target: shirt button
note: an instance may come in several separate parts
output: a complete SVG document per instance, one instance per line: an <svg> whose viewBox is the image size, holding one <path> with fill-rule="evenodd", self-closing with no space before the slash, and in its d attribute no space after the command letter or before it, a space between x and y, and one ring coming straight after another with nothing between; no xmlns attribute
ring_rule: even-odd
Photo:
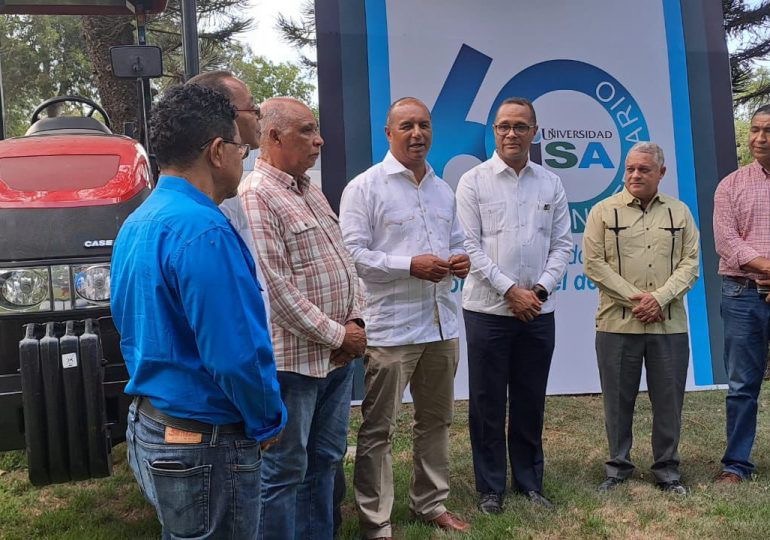
<svg viewBox="0 0 770 540"><path fill-rule="evenodd" d="M646 247L649 249L652 247L649 245Z"/></svg>
<svg viewBox="0 0 770 540"><path fill-rule="evenodd" d="M649 227L648 227L645 229L649 231Z"/></svg>
<svg viewBox="0 0 770 540"><path fill-rule="evenodd" d="M649 266L651 269L652 265L653 264L648 264L648 268Z"/></svg>

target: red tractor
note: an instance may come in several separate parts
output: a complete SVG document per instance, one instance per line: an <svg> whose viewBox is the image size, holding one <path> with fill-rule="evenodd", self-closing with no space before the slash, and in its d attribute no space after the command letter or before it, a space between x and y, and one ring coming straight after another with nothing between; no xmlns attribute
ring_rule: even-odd
<svg viewBox="0 0 770 540"><path fill-rule="evenodd" d="M33 112L29 129L24 136L0 141L0 394L0 451L27 448L30 481L38 485L110 475L112 444L123 440L129 398L123 394L127 374L110 314L110 260L112 244L124 219L149 195L153 180L148 152L134 139L114 133L107 114L97 103L77 95L48 99ZM82 7L71 1L0 0L1 13L90 14L114 14L134 11L139 15L163 10L167 0L84 0ZM86 116L40 117L53 104L75 101L91 108ZM136 67L147 63L136 45L121 56L131 77L134 57L133 77L140 79L151 76ZM148 57L160 63L159 50ZM139 26L140 44L145 30ZM104 121L92 117L96 110Z"/></svg>

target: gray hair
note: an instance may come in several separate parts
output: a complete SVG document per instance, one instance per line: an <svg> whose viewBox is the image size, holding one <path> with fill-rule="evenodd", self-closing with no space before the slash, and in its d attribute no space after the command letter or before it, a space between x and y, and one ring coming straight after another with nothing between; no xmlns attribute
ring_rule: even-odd
<svg viewBox="0 0 770 540"><path fill-rule="evenodd" d="M275 97L265 100L260 106L260 115L261 113L260 125L263 141L259 141L261 147L263 142L268 143L267 138L270 130L275 129L280 132L286 130L290 125L295 115L290 109L290 105L300 105L307 107L302 101L289 97Z"/></svg>
<svg viewBox="0 0 770 540"><path fill-rule="evenodd" d="M658 167L663 167L665 162L664 159L664 154L662 148L656 143L648 141L642 141L644 142L639 142L633 145L629 151L629 155L632 152L638 152L652 155Z"/></svg>

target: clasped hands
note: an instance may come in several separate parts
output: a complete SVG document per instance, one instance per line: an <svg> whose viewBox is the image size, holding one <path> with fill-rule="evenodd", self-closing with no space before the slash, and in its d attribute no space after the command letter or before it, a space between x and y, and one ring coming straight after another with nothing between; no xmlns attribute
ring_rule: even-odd
<svg viewBox="0 0 770 540"><path fill-rule="evenodd" d="M646 324L665 321L665 317L661 307L652 294L648 292L644 292L633 295L628 299L634 302L639 302L631 311L635 318Z"/></svg>
<svg viewBox="0 0 770 540"><path fill-rule="evenodd" d="M510 312L518 319L524 322L529 322L539 315L543 303L537 296L534 290L527 289L511 286L504 295L507 306Z"/></svg>
<svg viewBox="0 0 770 540"><path fill-rule="evenodd" d="M458 254L450 256L448 260L444 260L432 254L422 254L411 258L410 275L419 279L430 281L437 283L450 274L462 279L468 275L470 268L470 257L466 254Z"/></svg>

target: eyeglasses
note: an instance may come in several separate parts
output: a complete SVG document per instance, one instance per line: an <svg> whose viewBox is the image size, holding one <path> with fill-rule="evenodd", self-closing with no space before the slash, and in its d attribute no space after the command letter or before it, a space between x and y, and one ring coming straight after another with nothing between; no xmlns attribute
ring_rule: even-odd
<svg viewBox="0 0 770 540"><path fill-rule="evenodd" d="M220 137L213 137L205 142L199 149L202 150L211 143L218 138L220 138L223 143L230 144L237 146L241 159L246 159L248 156L250 151L250 147L248 144L235 142L235 141L225 139Z"/></svg>
<svg viewBox="0 0 770 540"><path fill-rule="evenodd" d="M525 135L532 129L536 127L535 125L519 124L512 125L508 124L495 124L494 128L497 134L501 136L505 136L512 130L515 134L520 136Z"/></svg>
<svg viewBox="0 0 770 540"><path fill-rule="evenodd" d="M240 109L234 109L238 112L250 113L255 114L258 120L262 118L261 111L259 107L257 106L252 107L254 108Z"/></svg>

